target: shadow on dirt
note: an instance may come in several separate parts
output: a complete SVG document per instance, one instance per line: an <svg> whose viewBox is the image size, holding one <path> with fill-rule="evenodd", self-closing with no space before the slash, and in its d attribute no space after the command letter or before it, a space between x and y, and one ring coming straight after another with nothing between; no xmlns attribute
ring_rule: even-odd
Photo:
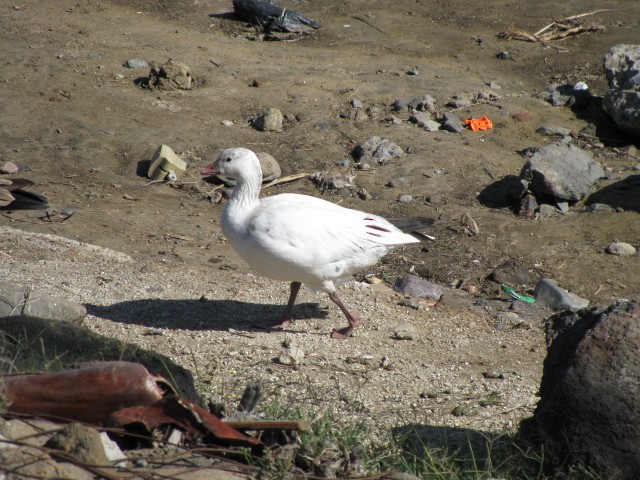
<svg viewBox="0 0 640 480"><path fill-rule="evenodd" d="M595 192L588 197L585 203L588 204L599 203L606 204L614 208L622 208L626 211L633 211L640 212L640 197L634 193L640 191L640 175L631 175L623 179L607 186Z"/></svg>
<svg viewBox="0 0 640 480"><path fill-rule="evenodd" d="M478 201L484 206L490 208L513 208L516 201L523 189L522 185L518 176L514 175L508 175L503 178L494 182L483 189L477 197Z"/></svg>
<svg viewBox="0 0 640 480"><path fill-rule="evenodd" d="M587 121L591 125L586 129L580 132L581 136L591 137L596 138L600 141L607 147L617 147L632 144L632 139L623 132L619 128L615 122L603 109L602 104L603 98L593 96L586 107L579 104L572 106L571 109L577 118Z"/></svg>
<svg viewBox="0 0 640 480"><path fill-rule="evenodd" d="M402 450L402 455L406 457L407 462L415 463L415 459L420 459L430 466L437 466L441 463L444 468L450 467L452 462L461 472L474 471L490 471L498 469L503 464L505 459L520 455L525 455L526 448L517 445L518 441L515 437L506 435L464 428L413 424L394 428L393 434L396 441ZM527 463L523 461L522 468L527 469Z"/></svg>
<svg viewBox="0 0 640 480"><path fill-rule="evenodd" d="M101 306L89 304L85 305L89 314L102 318L126 324L136 324L152 328L165 328L189 330L216 330L225 331L231 329L247 332L265 332L268 327L280 321L284 310L284 305L268 305L229 300L181 300L146 299L126 301L107 306ZM293 312L295 318L302 321L293 324L292 328L286 331L296 331L305 329L309 326L301 322L305 319L322 319L328 317L328 311L320 309L318 303L301 303L295 305ZM326 324L328 331L333 325Z"/></svg>
<svg viewBox="0 0 640 480"><path fill-rule="evenodd" d="M170 358L155 352L146 350L134 345L99 335L77 324L45 320L31 317L13 316L0 319L0 357L11 358L12 371L6 373L23 372L52 371L73 366L81 362L120 360L135 362L142 364L153 374L161 375L174 385L183 396L197 403L202 403L196 391L192 374L184 368L175 364Z"/></svg>

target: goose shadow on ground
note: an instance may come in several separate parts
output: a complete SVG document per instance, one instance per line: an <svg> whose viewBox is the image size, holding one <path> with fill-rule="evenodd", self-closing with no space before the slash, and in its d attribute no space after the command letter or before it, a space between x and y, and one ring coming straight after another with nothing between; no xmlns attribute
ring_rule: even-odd
<svg viewBox="0 0 640 480"><path fill-rule="evenodd" d="M630 176L606 186L595 192L590 195L585 202L587 205L595 203L599 203L606 204L614 208L620 207L626 211L631 211L640 212L640 175L630 175Z"/></svg>
<svg viewBox="0 0 640 480"><path fill-rule="evenodd" d="M68 322L59 322L32 317L12 316L0 318L0 358L6 359L10 358L11 362L0 363L0 376L4 373L5 367L10 364L12 370L5 373L49 371L72 367L81 362L122 360L142 364L150 373L161 375L176 387L182 396L197 403L202 403L194 385L194 380L191 372L175 363L168 357L119 340L109 338L93 332L79 324Z"/></svg>
<svg viewBox="0 0 640 480"><path fill-rule="evenodd" d="M165 328L191 330L214 330L225 331L231 328L236 330L248 332L263 332L271 325L280 322L285 306L281 304L275 305L244 302L232 300L166 299L142 299L125 301L106 306L89 304L85 304L88 314L126 324L136 324L152 328ZM287 331L297 331L306 327L303 321L309 319L326 319L329 314L328 310L320 308L319 303L299 303L294 306L293 314L296 321ZM333 326L327 323L327 331Z"/></svg>

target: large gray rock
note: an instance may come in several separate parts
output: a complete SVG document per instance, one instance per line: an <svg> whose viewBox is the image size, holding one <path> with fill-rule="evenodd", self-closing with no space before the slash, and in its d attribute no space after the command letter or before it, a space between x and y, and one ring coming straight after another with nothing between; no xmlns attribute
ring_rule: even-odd
<svg viewBox="0 0 640 480"><path fill-rule="evenodd" d="M595 161L589 153L573 145L555 143L539 149L535 152L524 166L520 174L521 181L538 197L547 197L574 202L581 199L591 192L597 180L603 177L605 173L601 166Z"/></svg>
<svg viewBox="0 0 640 480"><path fill-rule="evenodd" d="M635 479L640 477L640 404L640 350L640 306L637 301L621 301L607 308L595 308L578 312L564 312L548 318L546 331L548 351L544 364L543 376L539 392L541 398L532 417L521 423L521 434L530 442L544 446L546 468L550 473L579 464L595 469L598 478Z"/></svg>
<svg viewBox="0 0 640 480"><path fill-rule="evenodd" d="M603 100L603 108L613 119L620 129L624 132L637 138L640 137L640 91L612 89L609 89L605 94Z"/></svg>
<svg viewBox="0 0 640 480"><path fill-rule="evenodd" d="M604 58L604 67L610 88L605 94L603 100L603 108L613 119L621 130L631 135L640 136L640 45L627 45L623 44L612 47Z"/></svg>
<svg viewBox="0 0 640 480"><path fill-rule="evenodd" d="M632 79L636 77L640 72L640 45L635 45L621 44L612 47L605 56L603 65L610 88L633 89L634 85L638 87L640 82L634 82Z"/></svg>

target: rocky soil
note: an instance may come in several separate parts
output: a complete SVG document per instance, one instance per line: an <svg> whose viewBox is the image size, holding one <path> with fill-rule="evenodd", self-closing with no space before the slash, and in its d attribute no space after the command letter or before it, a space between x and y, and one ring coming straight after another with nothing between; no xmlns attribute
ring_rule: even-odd
<svg viewBox="0 0 640 480"><path fill-rule="evenodd" d="M125 356L140 349L161 356L165 376L179 370L178 382L190 396L218 396L234 404L249 380L263 380L268 399L333 409L344 422L363 418L371 427L371 437L386 440L395 428L411 425L448 426L498 433L513 431L534 409L545 353L543 324L550 312L539 307L513 304L488 275L508 259L528 271L531 281L518 289L530 293L538 278L547 277L594 304L609 304L618 298L633 298L640 287L637 256L617 257L604 252L613 239L637 245L640 229L638 196L625 190L637 177L638 151L605 115L552 106L538 96L549 84L586 82L595 96L607 89L601 59L613 44L638 42L640 5L623 1L463 2L408 1L300 2L293 6L321 23L324 28L291 41L265 41L257 29L233 18L231 1L172 2L55 0L1 6L0 164L10 160L23 168L17 175L37 182L33 189L50 198L50 211L0 210L0 276L85 305L88 313L82 324L94 339L117 340ZM272 154L286 175L320 172L353 176L353 188L325 191L306 179L266 189L264 195L296 191L389 217L430 216L439 219L433 243L401 249L341 289L343 298L366 323L347 341L330 340L328 333L345 319L324 294L303 289L295 311L299 320L289 332L267 333L263 327L280 316L289 287L254 275L225 242L218 223L222 205L211 202L214 187L197 174L221 149L239 145ZM529 219L518 217L502 199L504 179L519 174L526 160L518 151L558 140L535 132L543 123L568 128L575 143L591 152L609 176L597 185L598 201L619 208L605 213L589 213L580 201L567 212ZM431 94L439 112L452 111L463 119L488 115L495 128L478 132L429 132L408 121L410 113L391 109L395 99ZM537 31L555 19L599 10L589 18L607 29L554 42L557 47L496 37L503 30ZM150 71L123 66L132 57L164 64L168 59L188 65L194 80L192 90L149 90L137 85ZM178 185L148 184L147 162L160 143L169 145L190 165ZM367 170L352 170L349 152L374 134L403 147L403 157ZM387 286L411 271L450 289L441 304L407 302ZM48 360L63 363L81 358L117 358L118 353L95 344L52 337L39 347ZM249 121L267 106L285 114L282 131L258 132ZM297 349L294 364L286 365L277 357ZM388 283L370 284L361 280L374 275ZM396 331L409 331L411 339L399 340ZM37 331L22 341L36 343ZM577 135L591 124L590 135ZM480 231L469 228L469 216Z"/></svg>

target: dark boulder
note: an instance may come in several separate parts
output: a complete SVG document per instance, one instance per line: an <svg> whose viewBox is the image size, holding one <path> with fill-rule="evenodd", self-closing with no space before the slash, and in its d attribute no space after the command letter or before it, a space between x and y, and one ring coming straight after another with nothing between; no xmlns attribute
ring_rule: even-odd
<svg viewBox="0 0 640 480"><path fill-rule="evenodd" d="M604 478L633 479L640 477L640 401L640 305L637 301L620 301L607 308L595 308L574 312L566 311L548 318L546 332L548 349L540 390L540 400L532 417L521 422L521 433L525 439L544 448L545 466L548 472L579 465L592 469Z"/></svg>

